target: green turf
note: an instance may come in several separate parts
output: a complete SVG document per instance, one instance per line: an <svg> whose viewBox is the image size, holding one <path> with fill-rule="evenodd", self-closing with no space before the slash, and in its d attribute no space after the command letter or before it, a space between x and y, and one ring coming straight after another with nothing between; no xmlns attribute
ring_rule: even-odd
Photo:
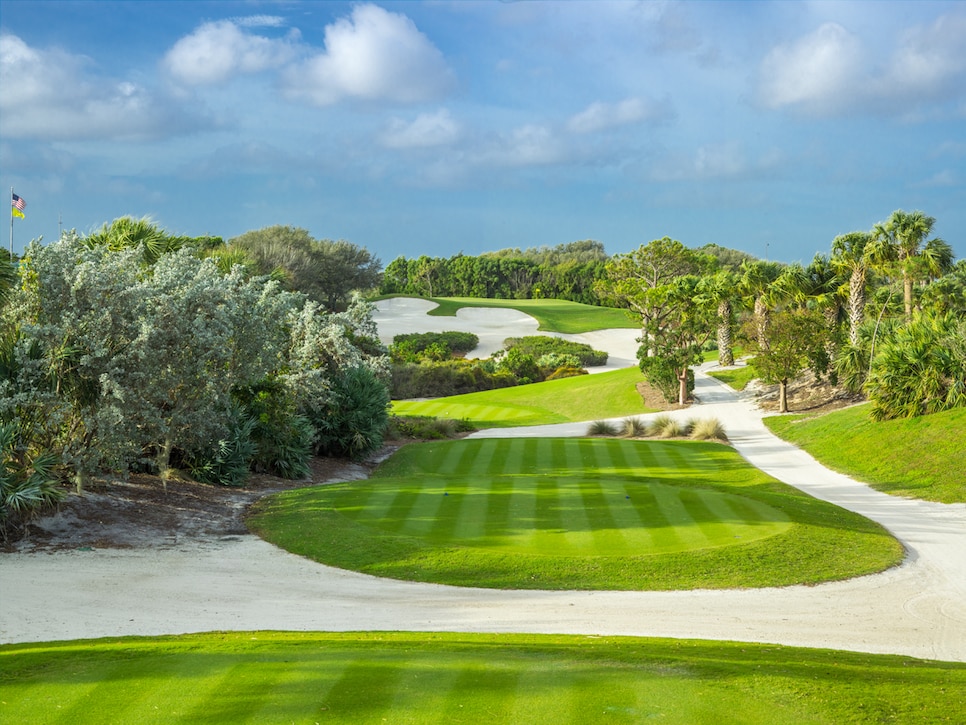
<svg viewBox="0 0 966 725"><path fill-rule="evenodd" d="M877 422L869 418L868 404L811 417L796 415L764 418L768 427L779 436L800 446L825 465L868 483L876 489L890 494L946 503L966 503L966 409L958 409L921 417Z"/></svg>
<svg viewBox="0 0 966 725"><path fill-rule="evenodd" d="M248 525L272 543L326 564L392 578L498 588L650 590L776 586L841 579L884 569L901 561L902 547L874 522L799 492L750 467L731 447L713 443L598 439L510 438L436 442L406 445L376 471L370 480L284 492L260 501Z"/></svg>
<svg viewBox="0 0 966 725"><path fill-rule="evenodd" d="M425 416L468 421L478 427L524 426L586 421L652 412L644 403L636 388L637 383L644 380L642 373L636 368L625 369L561 379L534 384L420 401L393 401L392 411L395 416Z"/></svg>
<svg viewBox="0 0 966 725"><path fill-rule="evenodd" d="M604 329L635 329L640 327L639 319L632 318L625 310L613 308L595 306L555 299L532 299L512 300L454 297L450 298L429 298L439 305L427 314L435 316L455 316L458 310L467 307L490 307L514 309L534 317L538 321L540 330L551 332L574 334Z"/></svg>
<svg viewBox="0 0 966 725"><path fill-rule="evenodd" d="M717 370L709 371L707 374L720 380L734 389L739 391L744 390L751 381L757 377L757 374L753 367L746 365L741 367L725 370Z"/></svg>
<svg viewBox="0 0 966 725"><path fill-rule="evenodd" d="M741 643L613 637L413 633L308 633L242 632L151 638L127 638L0 646L0 715L4 722L31 725L218 723L547 723L790 724L963 722L966 717L966 665L910 658Z"/></svg>

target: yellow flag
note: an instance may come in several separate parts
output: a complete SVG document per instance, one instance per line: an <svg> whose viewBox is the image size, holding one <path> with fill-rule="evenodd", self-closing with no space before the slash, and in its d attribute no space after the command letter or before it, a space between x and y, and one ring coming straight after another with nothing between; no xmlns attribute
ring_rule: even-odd
<svg viewBox="0 0 966 725"><path fill-rule="evenodd" d="M12 206L11 210L12 216L18 218L25 218L25 217L24 213L17 208Z"/></svg>

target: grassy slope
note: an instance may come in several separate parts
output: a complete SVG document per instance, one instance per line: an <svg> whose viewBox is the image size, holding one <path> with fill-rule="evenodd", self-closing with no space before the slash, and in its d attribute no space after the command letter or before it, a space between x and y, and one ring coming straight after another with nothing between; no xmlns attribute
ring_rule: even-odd
<svg viewBox="0 0 966 725"><path fill-rule="evenodd" d="M875 523L787 487L746 464L731 448L719 444L678 441L652 442L600 439L473 439L406 446L380 467L369 481L324 486L283 493L260 501L248 523L252 529L276 545L326 564L390 578L498 588L652 590L777 586L846 578L887 568L901 561L902 547Z"/></svg>
<svg viewBox="0 0 966 725"><path fill-rule="evenodd" d="M480 427L500 427L564 423L640 414L652 411L645 407L635 385L644 378L636 367L515 387L421 401L394 401L392 414L406 416L427 416L456 419L466 419Z"/></svg>
<svg viewBox="0 0 966 725"><path fill-rule="evenodd" d="M741 391L745 389L750 381L756 378L756 374L753 368L748 365L727 370L719 370L709 371L708 375L716 378L736 390Z"/></svg>
<svg viewBox="0 0 966 725"><path fill-rule="evenodd" d="M824 465L848 474L886 493L947 503L966 502L966 468L966 408L917 418L875 422L868 418L868 405L861 405L815 417L796 415L765 418L767 426L779 436L805 449Z"/></svg>
<svg viewBox="0 0 966 725"><path fill-rule="evenodd" d="M106 723L240 723L341 722L472 723L655 722L681 725L722 722L756 724L963 722L966 717L966 665L888 656L739 643L612 637L411 633L301 633L249 632L0 646L0 678L4 681L1 711L4 722L35 725Z"/></svg>
<svg viewBox="0 0 966 725"><path fill-rule="evenodd" d="M552 299L518 300L467 298L430 298L439 305L427 314L437 316L454 316L459 309L466 307L493 307L514 309L534 317L539 323L539 330L569 334L573 334L605 329L634 329L640 327L640 322L630 317L626 311L619 309L587 305L569 301Z"/></svg>

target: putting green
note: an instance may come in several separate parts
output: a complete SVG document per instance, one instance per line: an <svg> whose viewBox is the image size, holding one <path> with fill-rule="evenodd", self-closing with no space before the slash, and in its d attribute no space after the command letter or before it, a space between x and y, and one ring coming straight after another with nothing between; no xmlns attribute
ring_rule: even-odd
<svg viewBox="0 0 966 725"><path fill-rule="evenodd" d="M404 446L367 480L285 492L261 501L248 523L254 531L282 547L330 565L396 578L474 586L544 588L647 589L782 585L844 578L883 569L901 560L902 547L875 523L787 487L748 465L732 448L719 444L684 441L636 441L609 439L509 438L434 442Z"/></svg>

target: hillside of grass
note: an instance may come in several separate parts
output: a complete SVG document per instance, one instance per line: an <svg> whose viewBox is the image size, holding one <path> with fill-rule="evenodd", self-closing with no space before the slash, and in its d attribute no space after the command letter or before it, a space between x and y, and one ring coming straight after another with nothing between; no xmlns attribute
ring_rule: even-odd
<svg viewBox="0 0 966 725"><path fill-rule="evenodd" d="M638 368L626 369L560 379L533 384L421 401L393 401L392 414L398 416L426 416L467 421L478 427L510 427L577 422L654 412L645 405L635 385L645 379Z"/></svg>
<svg viewBox="0 0 966 725"><path fill-rule="evenodd" d="M756 371L751 366L746 365L724 370L712 370L707 372L708 375L717 379L723 382L734 390L740 391L744 390L751 381L756 378Z"/></svg>
<svg viewBox="0 0 966 725"><path fill-rule="evenodd" d="M865 404L817 416L791 415L765 418L766 425L777 435L801 447L826 466L869 484L875 489L894 495L947 503L966 503L966 408L921 417L875 422L869 418L869 405Z"/></svg>
<svg viewBox="0 0 966 725"><path fill-rule="evenodd" d="M721 722L768 724L963 722L966 717L966 665L900 657L758 644L646 638L531 635L420 633L315 633L237 632L0 646L0 672L4 693L0 710L5 722L23 725L86 724L111 722L147 725L178 723L535 723L658 722L670 725Z"/></svg>
<svg viewBox="0 0 966 725"><path fill-rule="evenodd" d="M510 589L653 590L779 586L843 579L886 569L902 561L903 547L878 524L781 483L746 463L733 448L718 443L574 438L489 438L410 444L400 449L365 481L319 486L281 493L258 501L247 523L252 530L275 545L324 564L383 577L454 585Z"/></svg>
<svg viewBox="0 0 966 725"><path fill-rule="evenodd" d="M633 319L625 310L588 305L569 301L552 299L535 299L513 300L470 298L428 298L439 305L427 314L435 316L455 316L458 310L465 307L489 307L514 309L534 317L539 323L539 329L543 331L574 334L604 329L634 329L640 326L639 320Z"/></svg>

